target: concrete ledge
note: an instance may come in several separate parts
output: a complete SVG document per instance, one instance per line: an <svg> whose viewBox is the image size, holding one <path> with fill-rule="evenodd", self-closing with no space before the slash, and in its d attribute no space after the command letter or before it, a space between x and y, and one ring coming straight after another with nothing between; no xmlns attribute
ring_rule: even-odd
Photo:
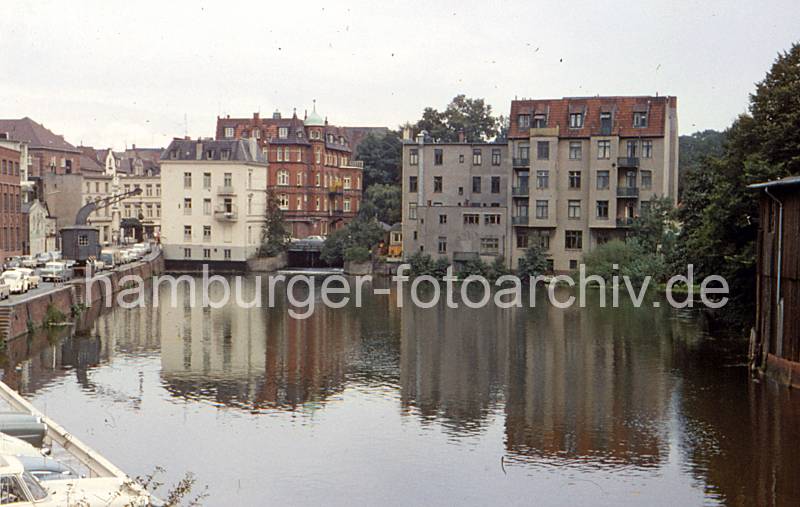
<svg viewBox="0 0 800 507"><path fill-rule="evenodd" d="M258 257L252 258L247 261L247 267L249 271L256 272L273 272L285 268L288 264L288 257L287 253L282 253L274 257Z"/></svg>
<svg viewBox="0 0 800 507"><path fill-rule="evenodd" d="M373 273L373 265L372 261L361 262L349 261L345 261L344 266L344 270L345 274L358 276L359 275L369 275Z"/></svg>

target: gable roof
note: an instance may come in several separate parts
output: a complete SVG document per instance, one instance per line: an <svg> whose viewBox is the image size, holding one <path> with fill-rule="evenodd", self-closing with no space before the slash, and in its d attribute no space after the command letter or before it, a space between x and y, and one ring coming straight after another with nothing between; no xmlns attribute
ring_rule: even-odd
<svg viewBox="0 0 800 507"><path fill-rule="evenodd" d="M46 149L79 153L81 152L76 147L64 140L63 136L58 135L28 117L20 119L0 119L0 134L7 134L9 139L17 141L24 141L28 143L30 148L37 149Z"/></svg>
<svg viewBox="0 0 800 507"><path fill-rule="evenodd" d="M181 139L175 138L161 156L161 162L178 161L221 161L244 162L267 164L266 158L255 142L249 142L254 140L245 140ZM227 158L222 157L222 150L228 150Z"/></svg>

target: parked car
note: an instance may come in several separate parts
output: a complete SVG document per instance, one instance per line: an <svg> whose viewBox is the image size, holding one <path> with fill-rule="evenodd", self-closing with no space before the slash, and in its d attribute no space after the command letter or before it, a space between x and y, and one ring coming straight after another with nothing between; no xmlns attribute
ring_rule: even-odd
<svg viewBox="0 0 800 507"><path fill-rule="evenodd" d="M94 271L97 272L103 271L106 267L104 261L100 259L95 259L97 260L93 261L94 267Z"/></svg>
<svg viewBox="0 0 800 507"><path fill-rule="evenodd" d="M21 266L27 268L33 268L37 267L37 258L31 255L26 255L21 258Z"/></svg>
<svg viewBox="0 0 800 507"><path fill-rule="evenodd" d="M122 262L121 255L118 250L108 249L101 250L100 258L108 269L113 269Z"/></svg>
<svg viewBox="0 0 800 507"><path fill-rule="evenodd" d="M6 269L16 268L17 267L21 267L21 257L19 256L15 256L8 258L5 263L5 265Z"/></svg>
<svg viewBox="0 0 800 507"><path fill-rule="evenodd" d="M30 268L19 267L14 269L23 273L28 281L29 288L38 288L41 280L40 276L36 274L35 270Z"/></svg>
<svg viewBox="0 0 800 507"><path fill-rule="evenodd" d="M48 262L54 260L50 253L48 252L42 252L36 256L36 266L43 266Z"/></svg>
<svg viewBox="0 0 800 507"><path fill-rule="evenodd" d="M8 285L0 279L0 300L7 299L10 295L10 289Z"/></svg>
<svg viewBox="0 0 800 507"><path fill-rule="evenodd" d="M54 261L52 262L48 262L40 272L41 279L45 281L62 282L72 278L72 269L67 267L66 263L58 261Z"/></svg>
<svg viewBox="0 0 800 507"><path fill-rule="evenodd" d="M136 248L141 249L145 254L150 252L151 251L151 247L150 243L144 242L142 243L136 243L133 248Z"/></svg>
<svg viewBox="0 0 800 507"><path fill-rule="evenodd" d="M8 287L11 293L21 294L27 292L29 289L29 282L23 273L17 270L6 270L0 276Z"/></svg>
<svg viewBox="0 0 800 507"><path fill-rule="evenodd" d="M25 469L21 461L13 455L0 456L0 482L3 486L0 500L0 504L10 504L28 507L49 507L79 505L87 507L140 506L152 505L154 499L145 490L128 479L120 477L84 478L72 478L47 481L45 486L32 474Z"/></svg>

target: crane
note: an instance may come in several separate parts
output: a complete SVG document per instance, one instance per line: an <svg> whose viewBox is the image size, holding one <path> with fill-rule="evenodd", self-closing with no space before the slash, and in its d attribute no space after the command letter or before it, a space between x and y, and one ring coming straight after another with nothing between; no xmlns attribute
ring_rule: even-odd
<svg viewBox="0 0 800 507"><path fill-rule="evenodd" d="M133 188L135 189L123 193L117 194L90 202L83 206L77 213L75 221L75 225L87 225L88 218L91 213L97 210L102 209L128 198L142 193L142 188Z"/></svg>

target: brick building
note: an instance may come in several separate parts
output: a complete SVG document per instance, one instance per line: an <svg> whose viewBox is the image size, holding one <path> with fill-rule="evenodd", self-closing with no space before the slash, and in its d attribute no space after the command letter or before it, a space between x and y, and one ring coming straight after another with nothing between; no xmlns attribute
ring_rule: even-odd
<svg viewBox="0 0 800 507"><path fill-rule="evenodd" d="M261 118L257 112L249 119L217 118L217 140L254 138L269 161L267 188L277 199L295 238L303 238L312 235L325 235L348 222L359 210L362 198L363 164L352 160L353 148L349 139L347 128L332 126L314 110L302 120L295 113L289 118L284 118L276 111L271 118Z"/></svg>
<svg viewBox="0 0 800 507"><path fill-rule="evenodd" d="M80 173L80 163L81 151L42 125L26 117L21 119L0 119L0 139L7 139L27 143L28 153L26 170L29 178L41 178L44 173L59 174L65 174Z"/></svg>
<svg viewBox="0 0 800 507"><path fill-rule="evenodd" d="M20 152L6 146L0 146L0 262L4 262L8 257L22 255L24 239L24 226L21 208L22 204L20 182Z"/></svg>

